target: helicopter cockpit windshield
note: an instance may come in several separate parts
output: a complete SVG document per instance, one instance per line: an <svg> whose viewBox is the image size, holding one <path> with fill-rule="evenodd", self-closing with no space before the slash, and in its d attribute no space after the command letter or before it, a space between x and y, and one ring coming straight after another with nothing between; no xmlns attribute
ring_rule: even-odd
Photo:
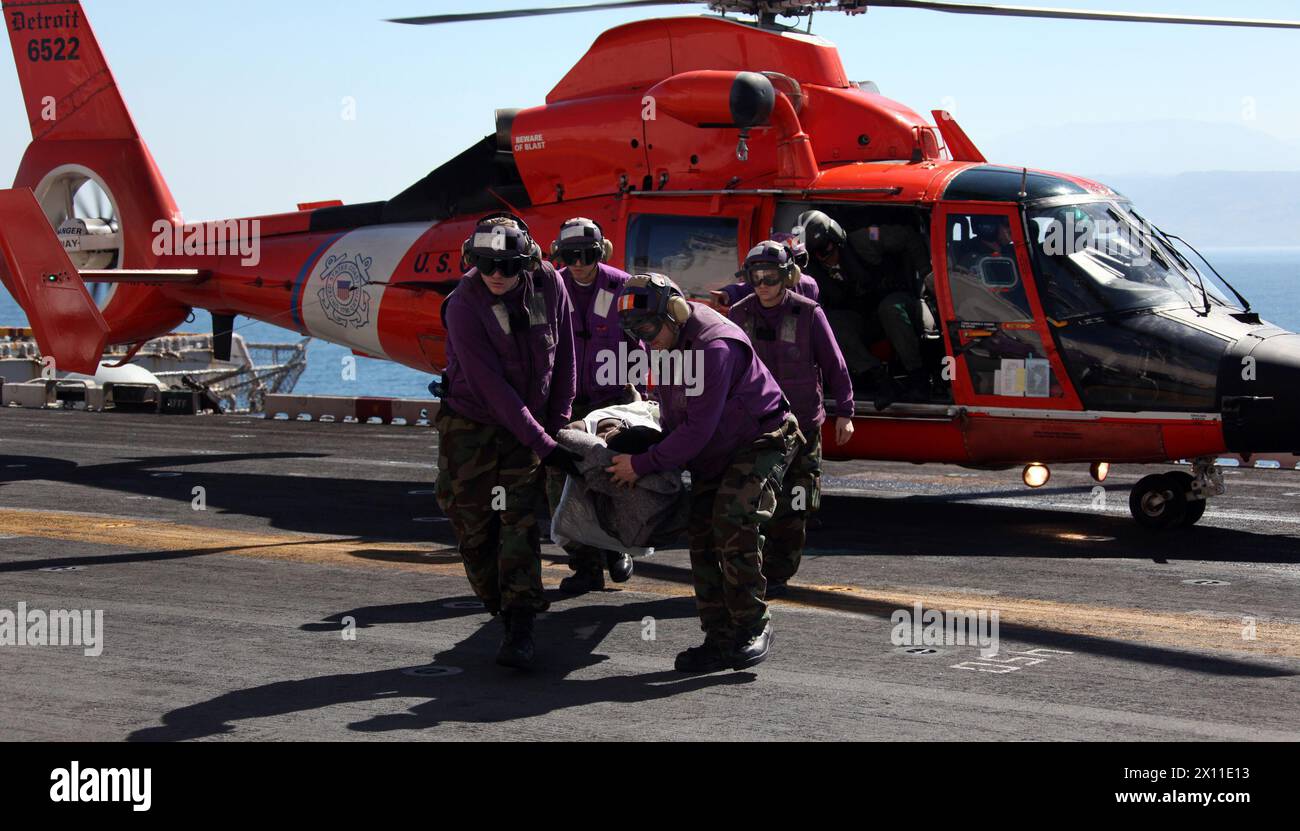
<svg viewBox="0 0 1300 831"><path fill-rule="evenodd" d="M1082 404L1090 410L1213 411L1220 361L1232 338L1224 324L1228 315L1209 318L1215 311L1238 312L1243 308L1211 277L1196 268L1169 237L1137 213L1124 200L1055 198L1031 204L1026 209L1029 250L1042 309Z"/></svg>
<svg viewBox="0 0 1300 831"><path fill-rule="evenodd" d="M1206 277L1159 231L1124 203L1098 201L1033 208L1028 211L1030 242L1038 273L1038 284L1045 311L1050 318L1062 321L1098 315L1141 311L1185 305L1202 310L1207 305L1240 310L1211 278Z"/></svg>

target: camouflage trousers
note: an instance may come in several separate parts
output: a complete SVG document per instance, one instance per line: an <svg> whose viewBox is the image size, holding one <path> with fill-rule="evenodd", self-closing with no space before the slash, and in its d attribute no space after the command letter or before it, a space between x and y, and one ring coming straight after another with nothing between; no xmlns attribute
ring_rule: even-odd
<svg viewBox="0 0 1300 831"><path fill-rule="evenodd" d="M766 539L763 549L763 575L769 581L787 581L795 575L799 567L806 540L806 529L809 516L819 509L822 456L821 432L817 430L806 436L806 442L790 463L785 475L776 510L771 520L764 528Z"/></svg>
<svg viewBox="0 0 1300 831"><path fill-rule="evenodd" d="M543 491L541 463L534 451L519 442L506 428L473 421L454 414L444 404L434 422L439 434L438 474L436 488L437 501L451 522L470 585L492 615L504 609L530 609L543 612L547 607L541 582L540 531L535 513Z"/></svg>
<svg viewBox="0 0 1300 831"><path fill-rule="evenodd" d="M728 640L740 634L758 631L770 617L765 598L766 586L762 566L764 539L761 527L773 517L785 472L803 442L795 420L791 416L779 429L738 450L720 478L707 482L693 483L688 530L693 581L702 628L710 639Z"/></svg>
<svg viewBox="0 0 1300 831"><path fill-rule="evenodd" d="M571 543L563 548L569 556L569 568L575 572L590 572L603 571L606 567L608 551L592 546L579 543ZM558 507L567 477L567 473L550 467L546 472L546 493L552 517ZM571 421L581 421L595 409L614 405L631 403L636 397L630 393L620 398L605 402L596 407L575 402Z"/></svg>

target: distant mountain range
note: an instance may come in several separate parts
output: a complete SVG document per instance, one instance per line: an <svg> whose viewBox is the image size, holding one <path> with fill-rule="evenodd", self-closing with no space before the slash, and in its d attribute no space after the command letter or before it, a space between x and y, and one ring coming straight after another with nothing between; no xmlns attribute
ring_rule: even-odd
<svg viewBox="0 0 1300 831"><path fill-rule="evenodd" d="M1101 181L1129 197L1150 220L1200 247L1255 247L1300 246L1300 142L1285 140L1252 128L1250 122L1226 123L1185 120L1165 120L1142 123L1071 124L1027 130L976 142L991 161L1080 174Z"/></svg>
<svg viewBox="0 0 1300 831"><path fill-rule="evenodd" d="M1077 173L1092 171L1129 175L1173 175L1189 171L1224 170L1262 172L1276 170L1300 170L1300 142L1283 139L1250 126L1251 122L1213 122L1169 119L1146 122L1082 123L1037 127L1000 136L974 138L990 161Z"/></svg>
<svg viewBox="0 0 1300 831"><path fill-rule="evenodd" d="M1186 239L1198 248L1233 247L1300 247L1300 172L1224 172L1186 173L1174 176L1113 175L1100 174L1089 176L1108 185L1130 198L1141 213L1159 227Z"/></svg>

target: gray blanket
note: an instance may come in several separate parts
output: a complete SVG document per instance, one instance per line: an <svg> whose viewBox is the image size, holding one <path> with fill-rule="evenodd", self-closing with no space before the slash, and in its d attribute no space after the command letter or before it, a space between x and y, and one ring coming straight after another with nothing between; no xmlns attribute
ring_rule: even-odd
<svg viewBox="0 0 1300 831"><path fill-rule="evenodd" d="M632 489L617 487L606 472L616 454L607 447L603 439L581 430L562 429L556 438L560 445L580 456L579 469L583 474L582 479L569 476L552 521L552 538L561 543L577 542L608 550L627 551L636 557L668 544L685 531L688 518L688 499L679 472L661 472L641 477Z"/></svg>

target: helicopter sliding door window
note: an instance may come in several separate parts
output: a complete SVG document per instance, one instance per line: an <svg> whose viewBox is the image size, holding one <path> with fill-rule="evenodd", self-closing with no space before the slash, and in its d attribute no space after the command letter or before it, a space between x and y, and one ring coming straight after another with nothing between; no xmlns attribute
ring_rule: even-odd
<svg viewBox="0 0 1300 831"><path fill-rule="evenodd" d="M733 281L739 258L740 220L730 217L639 214L630 217L626 238L626 270L630 273L659 272L671 278L690 299L708 299L711 291Z"/></svg>
<svg viewBox="0 0 1300 831"><path fill-rule="evenodd" d="M1072 407L1071 393L1066 384L1033 289L1019 214L1015 207L991 206L967 209L948 208L937 216L935 259L943 265L945 279L940 294L952 351L957 363L954 386L960 400L997 406Z"/></svg>

